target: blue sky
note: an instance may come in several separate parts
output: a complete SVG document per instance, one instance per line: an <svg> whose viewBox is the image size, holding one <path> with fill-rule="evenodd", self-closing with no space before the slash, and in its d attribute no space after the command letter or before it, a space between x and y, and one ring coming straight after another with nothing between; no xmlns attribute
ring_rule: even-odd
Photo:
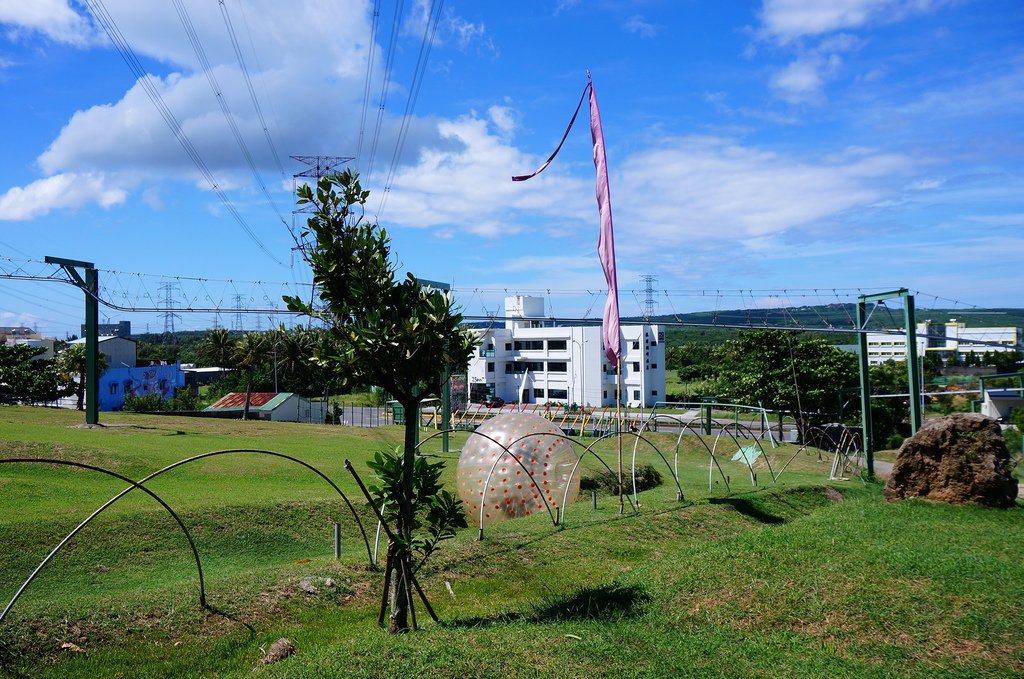
<svg viewBox="0 0 1024 679"><path fill-rule="evenodd" d="M1021 306L1024 277L1024 6L1017 0L771 0L719 3L678 0L444 3L421 79L415 77L432 7L421 0L407 0L396 24L394 3L382 2L375 31L372 3L354 1L182 0L0 1L0 253L5 271L46 272L34 263L48 255L96 262L108 294L131 306L180 295L174 306L278 304L282 283L308 280L291 252L292 175L304 169L288 155L356 156L373 213L389 231L400 265L423 278L453 283L466 314L495 313L506 293L542 294L558 317L600 316L603 279L596 253L597 219L589 133L583 118L550 168L530 182L512 183L509 176L533 171L556 145L591 73L601 107L610 172L622 314L638 314L651 275L659 313L852 300L850 294L906 287L918 293L918 306ZM0 279L0 325L28 325L61 337L81 323L81 294L69 286ZM89 11L104 9L244 226L230 215ZM103 317L162 331L166 318L101 309ZM212 316L181 313L175 328L210 328ZM180 14L190 22L203 59L190 42Z"/></svg>

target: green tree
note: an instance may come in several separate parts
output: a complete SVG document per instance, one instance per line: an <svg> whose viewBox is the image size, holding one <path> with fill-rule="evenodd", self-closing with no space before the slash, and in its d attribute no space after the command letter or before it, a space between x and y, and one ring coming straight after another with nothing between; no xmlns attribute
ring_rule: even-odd
<svg viewBox="0 0 1024 679"><path fill-rule="evenodd" d="M678 378L683 381L706 379L713 376L716 371L716 365L714 361L714 345L699 343L690 343L677 346L671 346L666 348L666 368L676 370Z"/></svg>
<svg viewBox="0 0 1024 679"><path fill-rule="evenodd" d="M718 367L718 389L720 394L735 398L743 403L791 411L802 440L807 428L834 414L839 389L857 385L858 379L857 356L840 350L821 339L802 339L797 332L773 330L742 331L736 340L729 341L716 348L713 355Z"/></svg>
<svg viewBox="0 0 1024 679"><path fill-rule="evenodd" d="M237 341L232 332L225 328L212 328L198 344L196 351L197 356L206 366L221 367L227 367L231 365L234 357Z"/></svg>
<svg viewBox="0 0 1024 679"><path fill-rule="evenodd" d="M36 358L47 351L44 347L33 347L26 344L16 344L12 346L0 345L0 393L13 395L22 403L50 403L75 392L76 386L73 381L60 375L53 360Z"/></svg>
<svg viewBox="0 0 1024 679"><path fill-rule="evenodd" d="M56 358L56 365L59 372L69 378L77 376L78 380L77 389L77 409L81 411L84 407L86 387L86 343L69 344ZM105 354L99 352L97 366L97 380L109 367L108 362Z"/></svg>
<svg viewBox="0 0 1024 679"><path fill-rule="evenodd" d="M478 342L476 333L462 325L462 318L448 293L423 286L413 274L396 281L396 267L391 258L390 239L385 230L364 218L364 206L369 194L361 188L357 174L348 170L322 178L314 190L306 184L298 189L298 204L311 206L313 213L299 239L322 304L314 306L296 297L284 297L289 309L326 321L335 342L327 354L319 354L316 359L335 368L343 378L383 388L406 409L406 422L399 481L394 483L395 525L388 549L388 567L392 585L389 594L391 609L389 630L399 632L410 629L408 614L411 601L412 548L415 542L414 494L415 456L419 406L425 397L440 392L444 369L465 366Z"/></svg>
<svg viewBox="0 0 1024 679"><path fill-rule="evenodd" d="M872 427L875 443L884 445L888 448L898 448L902 443L905 435L909 435L909 429L905 425L909 420L909 405L907 397L894 396L887 398L871 398ZM869 369L872 396L883 396L891 394L906 394L908 390L907 364L903 361L888 360Z"/></svg>
<svg viewBox="0 0 1024 679"><path fill-rule="evenodd" d="M247 421L250 408L254 372L257 367L265 364L270 360L272 348L266 334L259 332L244 332L242 338L235 343L235 348L232 357L234 363L246 369L246 393L242 419Z"/></svg>

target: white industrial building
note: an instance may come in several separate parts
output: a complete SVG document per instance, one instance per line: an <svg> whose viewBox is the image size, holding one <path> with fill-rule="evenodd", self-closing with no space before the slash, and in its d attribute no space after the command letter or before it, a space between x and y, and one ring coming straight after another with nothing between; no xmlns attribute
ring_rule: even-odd
<svg viewBox="0 0 1024 679"><path fill-rule="evenodd" d="M500 325L479 329L482 341L467 370L470 403L479 403L498 396L508 402L578 404L584 406L614 405L616 397L616 370L606 358L602 343L601 326L555 326L543 318L545 303L544 297L513 296L505 299L506 320ZM665 358L664 327L657 325L621 325L622 402L631 407L650 406L665 399Z"/></svg>
<svg viewBox="0 0 1024 679"><path fill-rule="evenodd" d="M955 319L945 323L934 323L926 321L917 324L918 355L923 356L928 352L938 352L944 358L963 358L967 355L1006 352L1019 348L1022 343L1022 329L1017 327L984 327L970 328ZM905 361L907 353L905 330L899 330L902 334L868 333L867 337L869 365L877 365L889 360Z"/></svg>

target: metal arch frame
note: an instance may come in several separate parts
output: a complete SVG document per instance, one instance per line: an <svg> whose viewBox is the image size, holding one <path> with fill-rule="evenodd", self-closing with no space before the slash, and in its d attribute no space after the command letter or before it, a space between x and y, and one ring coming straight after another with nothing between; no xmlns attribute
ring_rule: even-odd
<svg viewBox="0 0 1024 679"><path fill-rule="evenodd" d="M574 465L570 473L570 479L575 475L585 456L589 453L601 463L608 472L614 476L616 475L616 471L611 468L598 453L593 450L594 446L598 443L613 436L617 436L618 432L610 432L593 440L590 444L586 446ZM633 503L633 499L623 493L623 496L628 499L635 512L636 508ZM563 497L562 514L564 519L565 498L567 498L567 490ZM582 446L582 442L577 439L573 438L571 440ZM624 490L620 488L620 493Z"/></svg>
<svg viewBox="0 0 1024 679"><path fill-rule="evenodd" d="M715 456L713 448L709 446L701 434L693 429L694 420L683 420L669 415L670 421L674 421L680 425L680 429L674 449L674 454L673 465L676 478L678 478L678 465L679 451L683 436L688 432L697 437L697 440L704 446L710 457L709 470L709 494L712 490L712 484L714 467L718 467L721 476L723 481L726 485L727 491L731 492L730 485L726 476L720 466Z"/></svg>
<svg viewBox="0 0 1024 679"><path fill-rule="evenodd" d="M778 480L772 469L769 457L763 448L760 444L760 438L753 436L752 430L748 427L734 422L721 425L720 433L716 436L714 448L717 450L718 442L724 434L728 434L735 445L739 446L739 442L735 434L729 431L733 428L742 434L742 430L746 430L750 435L743 438L753 440L759 449L768 467L769 472L773 479L773 483ZM755 474L749 461L744 457L744 461L748 468L751 478L752 486L757 486L756 481Z"/></svg>
<svg viewBox="0 0 1024 679"><path fill-rule="evenodd" d="M344 501L352 513L364 539L371 568L375 567L367 535L358 514L351 502L334 482L322 472L308 463L288 455L271 451L244 448L242 449L229 449L204 453L181 460L165 467L143 478L139 483L144 483L170 470L191 462L210 457L232 453L252 453L263 454L282 458L296 463L314 472L330 485ZM113 499L111 502L130 492L133 488L128 488Z"/></svg>
<svg viewBox="0 0 1024 679"><path fill-rule="evenodd" d="M676 472L669 463L658 447L651 441L641 435L642 427L640 432L614 432L611 434L625 435L634 437L634 442L631 460L631 475L633 491L633 499L636 506L639 506L636 469L636 460L638 447L641 441L645 443L653 449L663 461L668 468L677 487L677 500L683 501L683 492Z"/></svg>
<svg viewBox="0 0 1024 679"><path fill-rule="evenodd" d="M303 461L285 454L256 449L230 449L219 451L212 451L181 460L152 473L138 482L115 472L91 465L70 461L40 458L16 458L0 459L0 464L16 462L37 463L49 463L82 468L107 474L132 485L114 496L93 512L74 529L50 552L21 586L7 606L0 615L0 623L27 587L66 543L102 512L133 490L137 488L147 493L169 512L181 528L191 548L196 562L200 586L200 603L203 608L209 608L206 601L205 584L199 554L190 532L175 511L155 493L143 484L164 473L187 463L214 456L231 453L254 453L270 455L292 461L312 471L323 479L339 494L351 511L364 540L371 569L376 569L368 539L360 518L348 498L334 482L319 470Z"/></svg>
<svg viewBox="0 0 1024 679"><path fill-rule="evenodd" d="M87 469L109 475L131 484L129 488L109 500L93 512L56 545L19 588L0 615L1 623L28 586L63 546L97 516L121 497L131 490L139 488L152 497L169 512L182 530L189 544L196 562L200 586L200 605L204 608L209 608L206 601L204 579L199 555L194 541L188 529L174 510L155 493L142 485L142 482L137 482L115 472L88 464L63 460L40 458L9 458L0 459L0 463L48 463Z"/></svg>

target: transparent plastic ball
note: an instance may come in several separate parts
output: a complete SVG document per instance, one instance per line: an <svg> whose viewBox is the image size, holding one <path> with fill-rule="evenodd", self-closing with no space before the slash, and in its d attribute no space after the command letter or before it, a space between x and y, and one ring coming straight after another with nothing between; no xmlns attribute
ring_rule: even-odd
<svg viewBox="0 0 1024 679"><path fill-rule="evenodd" d="M563 502L572 503L579 493L579 479L569 477L578 457L561 429L545 418L531 413L511 412L489 419L470 436L462 450L457 469L459 491L471 525L482 527L505 520L558 510Z"/></svg>

